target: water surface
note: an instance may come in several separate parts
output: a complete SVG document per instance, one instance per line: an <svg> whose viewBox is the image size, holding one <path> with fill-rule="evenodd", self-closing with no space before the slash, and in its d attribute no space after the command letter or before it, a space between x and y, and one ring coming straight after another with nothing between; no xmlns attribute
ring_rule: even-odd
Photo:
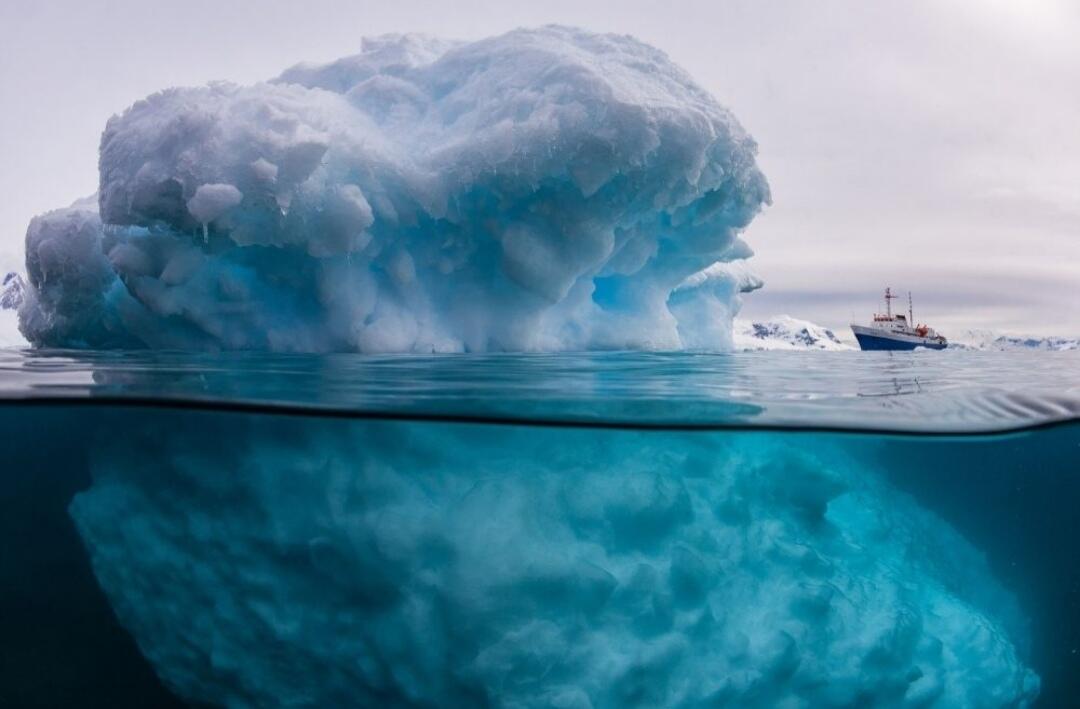
<svg viewBox="0 0 1080 709"><path fill-rule="evenodd" d="M6 705L605 706L1066 706L1080 689L1080 554L1075 549L1080 482L1080 357L1073 353L824 353L513 355L470 357L387 357L148 353L5 352L0 359L3 527L0 606L9 622L0 642L0 692Z"/></svg>
<svg viewBox="0 0 1080 709"><path fill-rule="evenodd" d="M200 404L334 414L531 422L571 422L607 425L710 427L738 426L843 428L934 433L997 431L1068 420L1080 414L1080 352L1031 353L958 351L898 353L884 352L606 353L425 356L297 355L238 353L105 352L0 350L0 399L24 401L80 400Z"/></svg>

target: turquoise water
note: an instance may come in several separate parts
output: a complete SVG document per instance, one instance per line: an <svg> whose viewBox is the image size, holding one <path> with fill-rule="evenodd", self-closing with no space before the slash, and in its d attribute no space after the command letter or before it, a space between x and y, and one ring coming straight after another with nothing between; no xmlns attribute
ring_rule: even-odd
<svg viewBox="0 0 1080 709"><path fill-rule="evenodd" d="M5 705L158 706L178 705L425 706L1069 706L1080 687L1080 554L1075 548L1080 481L1080 355L1069 353L602 354L573 356L387 357L6 352L0 356L2 513L0 688Z"/></svg>

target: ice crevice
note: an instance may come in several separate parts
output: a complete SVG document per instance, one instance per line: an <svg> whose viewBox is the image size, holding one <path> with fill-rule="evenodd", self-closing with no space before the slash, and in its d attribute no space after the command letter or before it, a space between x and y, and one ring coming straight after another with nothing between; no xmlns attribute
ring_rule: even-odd
<svg viewBox="0 0 1080 709"><path fill-rule="evenodd" d="M728 348L743 281L716 269L693 288L679 287L711 266L748 258L752 252L739 235L769 199L768 184L755 163L756 144L731 114L660 51L631 38L550 25L466 43L409 35L365 39L362 53L321 66L301 65L266 83L167 89L138 102L108 122L101 140L97 199L36 217L26 235L29 295L21 314L22 330L34 344L85 347L127 346L298 351L439 351Z"/></svg>

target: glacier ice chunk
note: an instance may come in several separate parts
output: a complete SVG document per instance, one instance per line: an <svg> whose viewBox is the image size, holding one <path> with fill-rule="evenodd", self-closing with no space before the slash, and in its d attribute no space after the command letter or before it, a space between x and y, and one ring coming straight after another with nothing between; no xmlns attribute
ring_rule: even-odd
<svg viewBox="0 0 1080 709"><path fill-rule="evenodd" d="M32 220L26 233L26 262L28 286L19 311L20 329L30 342L37 345L65 347L106 347L136 344L117 319L109 300L117 283L116 274L106 255L102 224L96 209L81 201L71 207L39 215Z"/></svg>
<svg viewBox="0 0 1080 709"><path fill-rule="evenodd" d="M188 210L195 219L204 226L221 216L230 209L240 204L243 198L242 193L234 186L230 184L203 184L196 189L193 197L187 201Z"/></svg>
<svg viewBox="0 0 1080 709"><path fill-rule="evenodd" d="M719 288L683 289L676 306L669 302L680 283L714 264L745 258L751 253L738 236L770 198L767 182L755 163L756 144L730 113L661 52L632 38L550 25L463 44L411 35L365 39L362 53L323 66L301 65L266 83L167 89L148 97L107 122L100 146L99 216L81 205L47 217L50 239L41 238L42 220L32 224L26 242L31 291L22 326L31 342L82 347L122 342L193 349L266 349L290 351L456 351L727 347L738 294ZM49 273L29 263L86 260L84 279L71 270Z"/></svg>

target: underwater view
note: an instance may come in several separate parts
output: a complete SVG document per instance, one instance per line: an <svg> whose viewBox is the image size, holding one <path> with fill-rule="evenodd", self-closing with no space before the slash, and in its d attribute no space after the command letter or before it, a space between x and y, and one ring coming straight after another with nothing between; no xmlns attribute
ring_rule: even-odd
<svg viewBox="0 0 1080 709"><path fill-rule="evenodd" d="M2 356L2 521L5 531L0 608L5 618L0 681L10 705L205 706L1066 706L1080 688L1080 550L1069 541L1080 531L1080 355L1053 352L1034 368L1029 356L998 352L522 355L448 357L123 354L10 351Z"/></svg>

